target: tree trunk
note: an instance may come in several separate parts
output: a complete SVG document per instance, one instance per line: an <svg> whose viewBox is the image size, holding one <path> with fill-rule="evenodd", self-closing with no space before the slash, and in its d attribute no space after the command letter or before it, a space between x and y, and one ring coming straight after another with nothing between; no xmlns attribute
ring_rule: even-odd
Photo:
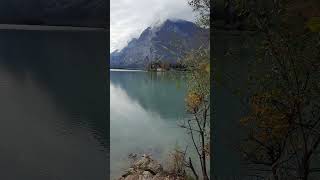
<svg viewBox="0 0 320 180"><path fill-rule="evenodd" d="M309 163L310 163L309 159L305 160L304 163L303 176L303 180L308 180L309 178Z"/></svg>
<svg viewBox="0 0 320 180"><path fill-rule="evenodd" d="M189 156L189 166L193 173L196 179L196 180L200 179L199 178L194 168L191 158Z"/></svg>
<svg viewBox="0 0 320 180"><path fill-rule="evenodd" d="M202 149L201 152L202 150L202 161L203 165L202 168L203 180L209 180L209 178L207 172L206 158L205 145L205 141L204 132L201 132Z"/></svg>
<svg viewBox="0 0 320 180"><path fill-rule="evenodd" d="M279 180L278 173L277 175L277 170L274 166L272 169L272 172L274 180Z"/></svg>

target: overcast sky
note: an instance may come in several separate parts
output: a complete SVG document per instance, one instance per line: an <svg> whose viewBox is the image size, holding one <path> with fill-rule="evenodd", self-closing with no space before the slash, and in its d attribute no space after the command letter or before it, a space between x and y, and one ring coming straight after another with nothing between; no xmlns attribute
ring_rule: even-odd
<svg viewBox="0 0 320 180"><path fill-rule="evenodd" d="M110 31L111 37L110 48L111 52L117 49L123 48L127 43L130 40L134 37L138 37L142 31L151 25L159 21L162 21L169 18L189 20L190 21L194 21L194 14L192 11L191 7L187 4L188 0L111 0L110 3Z"/></svg>

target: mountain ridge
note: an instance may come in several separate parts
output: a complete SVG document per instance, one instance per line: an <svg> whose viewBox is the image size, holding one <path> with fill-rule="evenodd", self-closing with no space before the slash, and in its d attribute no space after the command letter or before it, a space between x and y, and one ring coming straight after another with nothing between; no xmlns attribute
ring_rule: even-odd
<svg viewBox="0 0 320 180"><path fill-rule="evenodd" d="M145 69L147 65L153 62L158 61L170 64L176 64L186 52L199 47L204 44L207 46L209 43L209 30L201 28L194 23L189 21L178 19L167 19L162 23L155 26L149 26L142 32L138 38L134 38L122 49L113 51L110 55L110 68L117 68L140 69Z"/></svg>

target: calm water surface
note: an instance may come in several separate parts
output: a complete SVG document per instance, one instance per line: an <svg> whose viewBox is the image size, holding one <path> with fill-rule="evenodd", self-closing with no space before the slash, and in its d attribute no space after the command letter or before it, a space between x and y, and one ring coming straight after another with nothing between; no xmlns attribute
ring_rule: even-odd
<svg viewBox="0 0 320 180"><path fill-rule="evenodd" d="M111 152L110 156L111 164L111 177L113 178L120 175L123 170L128 167L128 155L131 153L149 153L158 160L164 162L169 151L173 150L177 144L183 148L187 143L188 137L183 129L178 127L179 121L186 117L184 100L186 92L186 86L183 74L176 74L168 72L163 73L136 71L125 71L111 70L110 75L110 127L110 140Z"/></svg>
<svg viewBox="0 0 320 180"><path fill-rule="evenodd" d="M108 100L106 94L107 87L105 82L108 81L105 62L106 54L106 34L99 32L40 31L24 31L2 30L0 34L0 169L0 179L7 180L100 180L105 180L108 174L108 116Z"/></svg>

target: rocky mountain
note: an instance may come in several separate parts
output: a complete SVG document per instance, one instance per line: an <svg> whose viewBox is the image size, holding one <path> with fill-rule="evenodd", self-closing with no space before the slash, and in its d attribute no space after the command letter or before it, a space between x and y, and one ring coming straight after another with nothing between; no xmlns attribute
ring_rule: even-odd
<svg viewBox="0 0 320 180"><path fill-rule="evenodd" d="M39 25L75 26L96 27L107 27L107 12L109 3L104 0L30 0L26 1L20 0L4 0L0 2L0 24L16 24Z"/></svg>
<svg viewBox="0 0 320 180"><path fill-rule="evenodd" d="M170 64L176 64L179 60L184 54L192 49L196 49L203 45L206 46L209 44L209 31L206 29L204 29L191 22L183 20L172 20L168 19L162 23L153 27L149 27L142 32L139 38L135 38L130 41L127 46L122 49L121 51L117 50L111 53L110 58L110 68L119 68L140 69L144 69L148 64L152 62L159 61Z"/></svg>

